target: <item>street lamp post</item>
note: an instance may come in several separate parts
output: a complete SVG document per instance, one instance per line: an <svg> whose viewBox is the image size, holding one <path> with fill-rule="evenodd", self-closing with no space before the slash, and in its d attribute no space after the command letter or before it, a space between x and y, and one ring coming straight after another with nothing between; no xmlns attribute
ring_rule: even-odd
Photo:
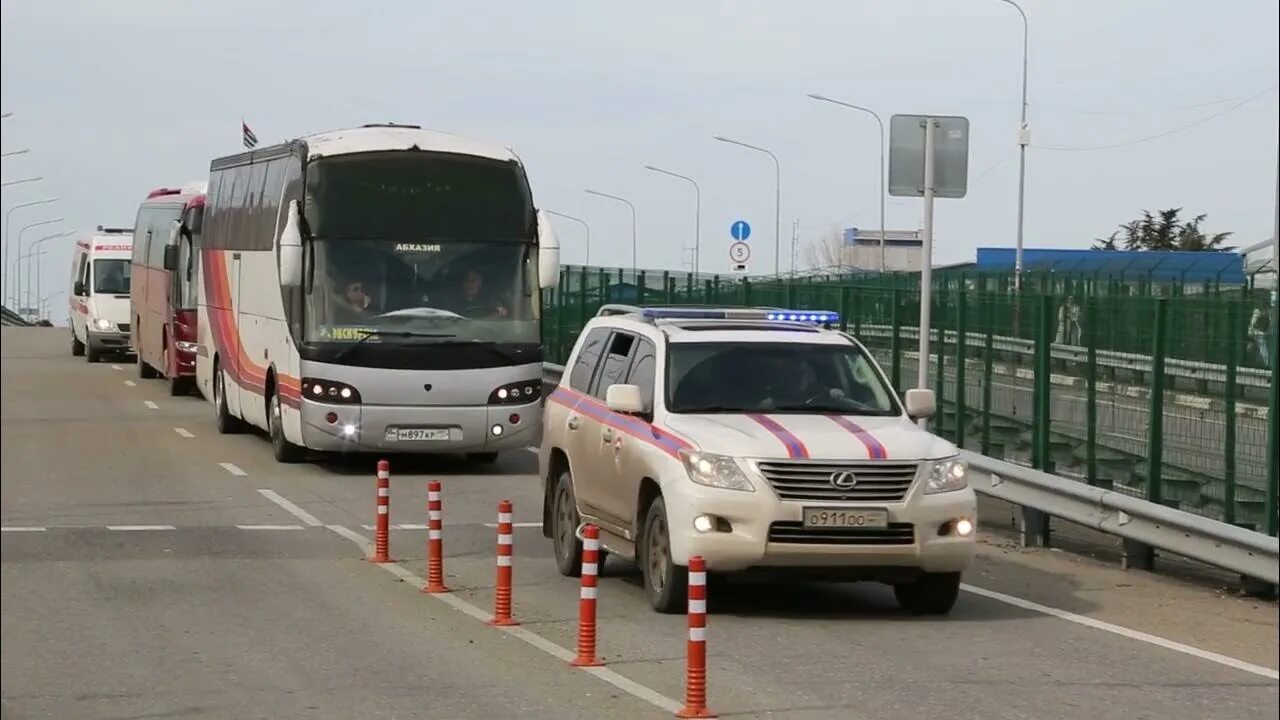
<svg viewBox="0 0 1280 720"><path fill-rule="evenodd" d="M43 252L35 256L34 261L35 270L34 297L32 297L32 291L33 285L31 275L33 261L28 260L26 280L23 286L28 297L26 302L30 304L32 300L36 300L38 308L40 302L42 277L40 258ZM51 234L34 241L28 247L28 256L35 249L46 242L72 235L74 231L65 231L60 233Z"/></svg>
<svg viewBox="0 0 1280 720"><path fill-rule="evenodd" d="M566 219L581 224L584 229L586 236L586 249L583 266L590 266L590 249L591 245L590 232L590 226L586 221L580 218L563 213L551 210L545 210L548 214Z"/></svg>
<svg viewBox="0 0 1280 720"><path fill-rule="evenodd" d="M40 200L17 204L10 208L6 213L5 217L4 240L4 259L9 260L12 256L12 252L9 240L10 235L9 228L10 220L13 212L19 209L57 202L60 198L54 197ZM4 293L12 279L8 274L0 271L0 297L8 297Z"/></svg>
<svg viewBox="0 0 1280 720"><path fill-rule="evenodd" d="M780 162L774 153L764 148L722 136L714 136L714 140L736 145L766 154L772 159L775 165L775 274L781 277L780 254L780 209L781 185Z"/></svg>
<svg viewBox="0 0 1280 720"><path fill-rule="evenodd" d="M637 219L635 206L628 200L622 197L589 189L584 190L588 194L606 198L621 202L625 204L630 208L631 216L632 238L632 268L633 276L637 271L638 267L637 258Z"/></svg>
<svg viewBox="0 0 1280 720"><path fill-rule="evenodd" d="M1013 0L1000 0L1016 9L1022 19L1023 27L1023 45L1021 87L1021 114L1020 125L1017 139L1019 147L1019 172L1017 210L1017 226L1015 260L1015 290L1020 290L1023 267L1024 215L1026 152L1029 141L1029 133L1027 121L1027 107L1029 28L1027 17L1020 5Z"/></svg>
<svg viewBox="0 0 1280 720"><path fill-rule="evenodd" d="M686 181L692 185L695 190L695 240L693 250L693 271L695 276L699 274L700 264L700 188L697 182L690 177L651 165L644 165L645 169Z"/></svg>
<svg viewBox="0 0 1280 720"><path fill-rule="evenodd" d="M854 104L834 99L818 94L809 94L808 97L815 100L829 103L871 115L877 122L879 127L880 161L879 179L880 183L879 217L880 223L880 242L879 246L880 264L880 272L885 272L887 268L886 257L885 214L886 195L885 180L886 171L885 160L886 151L885 128L881 117L874 111L868 108Z"/></svg>
<svg viewBox="0 0 1280 720"><path fill-rule="evenodd" d="M33 309L31 304L30 289L27 287L27 298L15 298L15 312L29 319L34 319L39 313L38 307ZM18 271L21 271L21 267L25 260L25 265L27 270L28 282L30 281L30 269L33 264L33 259L37 259L41 256L45 254L45 250L39 250L33 249L19 256L17 263L19 266ZM24 311L32 311L29 315L24 313Z"/></svg>
<svg viewBox="0 0 1280 720"><path fill-rule="evenodd" d="M21 260L22 237L26 231L33 228L62 222L64 218L58 217L35 222L22 227L19 232L18 237L19 256L18 260ZM19 272L20 264L15 264L15 268L11 282L17 282L16 288L13 289L12 298L15 304L22 302L22 294L23 286L21 281L22 277Z"/></svg>

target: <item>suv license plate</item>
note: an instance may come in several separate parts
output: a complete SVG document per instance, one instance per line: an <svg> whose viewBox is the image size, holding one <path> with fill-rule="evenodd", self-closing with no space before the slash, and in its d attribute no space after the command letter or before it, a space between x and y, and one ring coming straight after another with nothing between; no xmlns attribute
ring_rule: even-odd
<svg viewBox="0 0 1280 720"><path fill-rule="evenodd" d="M395 441L448 441L450 438L450 431L446 428L400 428L395 431Z"/></svg>
<svg viewBox="0 0 1280 720"><path fill-rule="evenodd" d="M861 509L839 508L805 507L803 511L803 526L807 528L826 528L845 529L868 528L885 528L888 524L888 514L886 509Z"/></svg>

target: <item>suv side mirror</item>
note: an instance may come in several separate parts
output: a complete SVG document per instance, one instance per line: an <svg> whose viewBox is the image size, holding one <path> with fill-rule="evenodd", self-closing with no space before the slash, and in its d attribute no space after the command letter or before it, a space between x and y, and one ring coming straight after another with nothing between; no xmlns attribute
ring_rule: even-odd
<svg viewBox="0 0 1280 720"><path fill-rule="evenodd" d="M178 252L179 248L175 245L168 245L164 247L163 262L163 268L168 271L174 271L178 269Z"/></svg>
<svg viewBox="0 0 1280 720"><path fill-rule="evenodd" d="M908 389L905 394L905 403L907 415L914 420L928 419L936 413L936 398L933 389Z"/></svg>
<svg viewBox="0 0 1280 720"><path fill-rule="evenodd" d="M606 405L612 411L627 414L639 414L645 411L640 388L636 385L622 384L615 384L608 387L606 391Z"/></svg>
<svg viewBox="0 0 1280 720"><path fill-rule="evenodd" d="M82 297L86 295L85 286L83 281L78 280L73 283L73 295L78 297Z"/></svg>

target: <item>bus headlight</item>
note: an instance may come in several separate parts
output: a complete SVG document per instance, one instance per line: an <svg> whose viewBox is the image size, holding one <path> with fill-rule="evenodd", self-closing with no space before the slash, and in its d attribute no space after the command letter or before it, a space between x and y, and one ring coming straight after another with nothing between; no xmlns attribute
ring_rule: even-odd
<svg viewBox="0 0 1280 720"><path fill-rule="evenodd" d="M534 379L510 383L500 386L492 391L488 400L488 405L504 405L527 404L538 399L541 392L541 379Z"/></svg>
<svg viewBox="0 0 1280 720"><path fill-rule="evenodd" d="M361 396L355 388L345 383L317 378L304 378L301 384L304 397L315 402L334 404L361 404Z"/></svg>

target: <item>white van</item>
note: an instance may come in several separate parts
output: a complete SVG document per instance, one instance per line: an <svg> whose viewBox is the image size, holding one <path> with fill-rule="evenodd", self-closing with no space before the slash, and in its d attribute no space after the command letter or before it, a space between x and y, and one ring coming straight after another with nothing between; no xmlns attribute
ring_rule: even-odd
<svg viewBox="0 0 1280 720"><path fill-rule="evenodd" d="M133 228L106 228L99 226L94 234L76 241L72 258L69 326L72 332L72 355L85 356L90 363L97 362L104 353L127 353L131 351L130 328L130 286L133 234Z"/></svg>

